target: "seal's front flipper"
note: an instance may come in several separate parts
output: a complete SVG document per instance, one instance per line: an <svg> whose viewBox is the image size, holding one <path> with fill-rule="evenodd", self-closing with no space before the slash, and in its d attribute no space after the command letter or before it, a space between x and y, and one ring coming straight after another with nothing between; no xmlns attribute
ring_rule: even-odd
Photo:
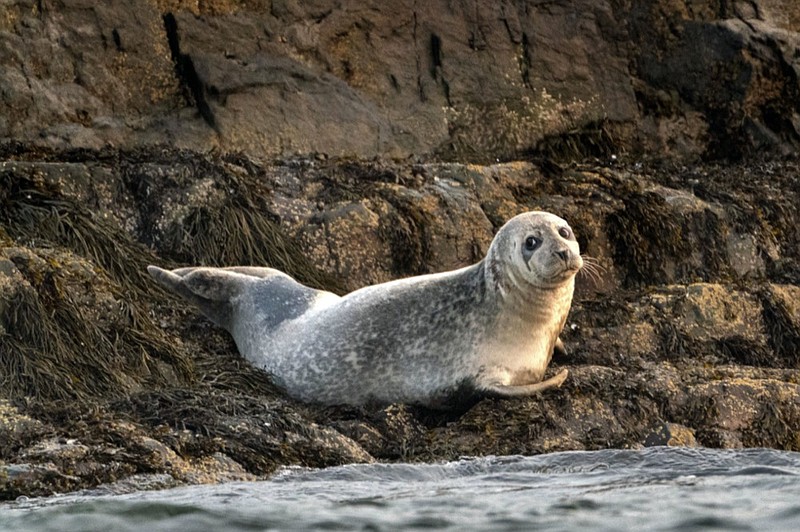
<svg viewBox="0 0 800 532"><path fill-rule="evenodd" d="M568 375L568 370L564 369L556 375L548 379L538 383L523 385L491 385L482 389L485 393L502 397L522 397L536 394L550 388L557 388L565 381Z"/></svg>
<svg viewBox="0 0 800 532"><path fill-rule="evenodd" d="M560 337L558 337L554 345L553 355L559 357L566 357L568 353Z"/></svg>

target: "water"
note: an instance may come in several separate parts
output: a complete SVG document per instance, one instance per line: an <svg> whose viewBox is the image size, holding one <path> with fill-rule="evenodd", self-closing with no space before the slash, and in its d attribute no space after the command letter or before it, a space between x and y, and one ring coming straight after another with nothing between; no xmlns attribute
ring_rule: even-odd
<svg viewBox="0 0 800 532"><path fill-rule="evenodd" d="M319 470L285 470L270 481L193 487L118 495L71 495L0 505L0 530L162 531L167 530L365 529L572 530L800 530L800 453L758 449L727 451L703 449L653 448L640 451L615 450L559 453L533 457L490 457L433 465L355 465Z"/></svg>

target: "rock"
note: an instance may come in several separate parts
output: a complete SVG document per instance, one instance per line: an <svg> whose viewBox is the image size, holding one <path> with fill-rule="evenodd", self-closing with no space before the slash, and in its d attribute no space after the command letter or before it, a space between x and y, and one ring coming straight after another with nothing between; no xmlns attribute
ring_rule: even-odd
<svg viewBox="0 0 800 532"><path fill-rule="evenodd" d="M710 431L709 437L699 433L701 443L708 439L708 445L718 446L723 443L738 446L762 446L765 441L775 441L789 449L796 449L800 442L794 428L800 420L800 386L795 383L782 381L775 379L755 379L744 377L703 383L690 387L688 391L692 405L691 410L694 425Z"/></svg>
<svg viewBox="0 0 800 532"><path fill-rule="evenodd" d="M81 486L81 479L75 476L63 474L58 468L51 464L36 464L16 463L14 464L0 464L0 495L7 500L11 500L30 494L41 496L53 495L57 493L75 490Z"/></svg>
<svg viewBox="0 0 800 532"><path fill-rule="evenodd" d="M800 231L798 164L790 159L800 145L799 75L800 12L793 1L703 2L478 2L465 6L415 2L354 4L203 2L54 3L10 0L0 18L0 437L0 499L92 488L128 489L263 478L285 465L317 467L375 460L444 460L476 455L640 446L686 429L703 446L799 449ZM342 293L376 282L465 266L483 257L495 231L516 213L539 209L556 212L569 220L588 259L563 336L569 355L556 357L553 370L568 367L571 376L558 391L516 401L482 400L465 412L428 412L405 405L358 409L324 409L292 402L263 374L241 361L230 338L157 287L145 273L146 264L266 265L281 269L306 284Z"/></svg>
<svg viewBox="0 0 800 532"><path fill-rule="evenodd" d="M766 337L761 316L762 309L759 301L751 295L721 285L703 284L697 283L682 288L674 297L673 315L690 339L705 340L736 336L758 343L765 343Z"/></svg>
<svg viewBox="0 0 800 532"><path fill-rule="evenodd" d="M646 9L634 10L630 23L632 39L640 43L640 47L632 51L636 72L646 84L640 95L646 106L661 107L652 93L653 88L675 94L666 110L659 110L656 115L689 115L683 110L700 111L714 134L700 137L708 140L708 150L719 155L730 156L767 151L782 153L794 151L767 122L772 109L783 108L778 114L785 117L787 126L797 114L797 107L780 96L791 85L774 84L773 72L796 69L796 58L786 51L796 49L798 45L796 18L782 18L782 22L790 31L779 29L768 22L751 17L754 13L725 8L715 13L709 8L686 8L673 3L663 2ZM774 8L785 13L794 9L786 2L759 1L750 4L760 16ZM697 148L691 137L670 141ZM697 44L703 43L699 54Z"/></svg>
<svg viewBox="0 0 800 532"><path fill-rule="evenodd" d="M156 490L161 490L176 487L182 484L170 475L166 474L136 474L116 482L101 485L95 488L85 491L92 495L114 495L132 493L137 491Z"/></svg>
<svg viewBox="0 0 800 532"><path fill-rule="evenodd" d="M20 457L26 460L45 462L60 462L67 461L74 462L79 461L86 457L90 450L88 446L82 444L76 440L65 440L58 438L53 438L40 441L24 450L20 453Z"/></svg>
<svg viewBox="0 0 800 532"><path fill-rule="evenodd" d="M645 447L658 446L670 446L693 447L698 447L693 430L680 424L672 423L663 423L647 436L644 441Z"/></svg>
<svg viewBox="0 0 800 532"><path fill-rule="evenodd" d="M769 334L770 346L787 367L797 367L800 350L800 308L798 304L800 293L797 285L778 285L772 284L764 294L762 300L764 308L763 314Z"/></svg>
<svg viewBox="0 0 800 532"><path fill-rule="evenodd" d="M258 478L254 475L246 471L243 466L222 453L215 453L212 455L193 460L185 475L180 480L192 484L205 484L231 482L252 481Z"/></svg>
<svg viewBox="0 0 800 532"><path fill-rule="evenodd" d="M372 456L379 456L386 451L387 445L387 441L380 431L369 423L356 420L333 421L332 426L335 430L357 442L359 446Z"/></svg>
<svg viewBox="0 0 800 532"><path fill-rule="evenodd" d="M468 7L413 2L342 5L332 9L304 3L285 9L262 3L163 4L138 0L121 5L45 4L15 0L4 6L7 13L0 25L0 58L5 74L0 82L0 139L59 149L135 148L160 144L199 150L243 151L256 158L317 152L354 157L429 155L487 161L533 152L564 157L636 152L694 160L705 155L740 155L748 153L796 153L798 142L797 76L798 19L790 2L734 2L715 9L662 0L635 8L585 0L561 5L482 1Z"/></svg>
<svg viewBox="0 0 800 532"><path fill-rule="evenodd" d="M0 399L0 460L15 454L17 446L21 445L25 446L47 435L52 429L40 421L32 418L22 412L9 401L4 399Z"/></svg>

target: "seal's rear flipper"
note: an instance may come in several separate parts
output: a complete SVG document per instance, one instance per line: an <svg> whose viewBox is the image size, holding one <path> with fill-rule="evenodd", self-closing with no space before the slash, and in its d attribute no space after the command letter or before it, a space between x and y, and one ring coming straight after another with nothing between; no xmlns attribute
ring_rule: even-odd
<svg viewBox="0 0 800 532"><path fill-rule="evenodd" d="M234 321L243 329L258 328L264 335L284 321L301 315L314 306L322 306L340 298L333 294L304 286L282 272L271 268L242 266L221 268L211 267L187 267L169 271L153 266L148 266L148 272L159 283L196 305L202 313L216 324L232 332L231 327Z"/></svg>
<svg viewBox="0 0 800 532"><path fill-rule="evenodd" d="M232 309L232 299L239 295L248 282L250 276L231 269L198 267L184 268L169 271L150 265L147 269L151 276L162 285L183 297L198 307L203 314L219 326L229 328Z"/></svg>

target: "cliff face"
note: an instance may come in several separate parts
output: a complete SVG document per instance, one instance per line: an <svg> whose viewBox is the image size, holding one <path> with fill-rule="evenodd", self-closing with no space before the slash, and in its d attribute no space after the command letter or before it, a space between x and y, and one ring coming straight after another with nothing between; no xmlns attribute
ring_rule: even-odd
<svg viewBox="0 0 800 532"><path fill-rule="evenodd" d="M797 147L798 101L798 7L792 1L726 2L629 1L499 2L160 2L139 0L121 3L15 1L6 3L0 25L0 60L4 69L0 94L0 138L59 148L130 148L159 142L194 149L239 150L256 157L315 152L362 157L417 155L479 160L508 159L528 152L590 154L605 150L693 158L706 155L740 156L753 153L793 151Z"/></svg>
<svg viewBox="0 0 800 532"><path fill-rule="evenodd" d="M717 447L763 446L800 451L800 214L800 169L792 158L798 148L798 9L793 2L489 2L483 3L235 2L7 2L0 13L0 457L0 499L111 484L115 490L262 477L289 463L316 467L372 460L440 460L472 455L693 443ZM293 402L239 358L230 338L149 280L145 265L272 265L313 286L344 292L394 278L456 268L481 259L496 229L519 211L553 211L571 222L583 251L604 268L600 275L581 275L564 337L569 353L552 364L571 369L565 386L539 397L510 401L484 399L465 412L436 413L398 405L366 409L325 408Z"/></svg>

